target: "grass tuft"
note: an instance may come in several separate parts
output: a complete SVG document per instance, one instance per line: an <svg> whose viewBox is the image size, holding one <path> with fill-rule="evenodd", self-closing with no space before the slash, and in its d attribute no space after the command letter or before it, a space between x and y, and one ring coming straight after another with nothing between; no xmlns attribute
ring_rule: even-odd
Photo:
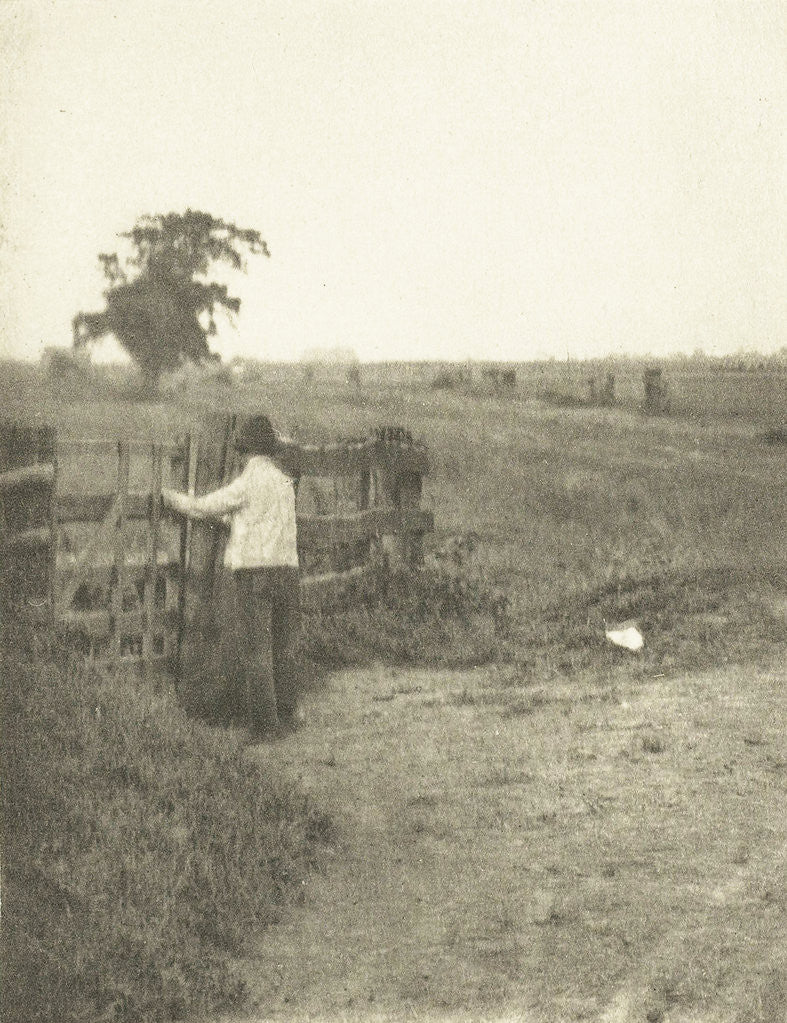
<svg viewBox="0 0 787 1023"><path fill-rule="evenodd" d="M302 640L302 653L307 661L333 666L363 665L378 660L399 664L454 667L483 664L498 660L511 633L512 621L507 596L467 570L464 564L433 556L423 568L416 570L402 567L390 573L381 573L379 583L364 605L337 614L314 616L305 621Z"/></svg>
<svg viewBox="0 0 787 1023"><path fill-rule="evenodd" d="M2 1018L7 1021L110 1019L123 1021L173 1019L240 1003L245 991L234 963L250 933L276 919L284 902L300 897L302 877L315 865L319 844L330 837L333 825L297 790L282 784L263 766L244 757L240 737L190 721L172 698L128 676L102 677L67 652L27 635L5 636L0 654L3 689L2 805L4 897Z"/></svg>

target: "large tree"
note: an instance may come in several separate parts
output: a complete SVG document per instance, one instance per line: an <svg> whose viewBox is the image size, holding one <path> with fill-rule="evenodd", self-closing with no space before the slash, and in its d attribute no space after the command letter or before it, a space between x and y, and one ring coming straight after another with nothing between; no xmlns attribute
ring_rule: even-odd
<svg viewBox="0 0 787 1023"><path fill-rule="evenodd" d="M162 373L180 365L184 359L199 363L217 358L209 349L208 338L216 333L216 312L221 308L234 315L240 310L240 299L229 294L227 285L209 280L209 273L221 262L238 271L245 270L246 253L269 255L267 246L257 230L243 229L204 212L188 210L184 213L140 217L132 230L119 235L129 241L130 254L122 258L116 253L98 255L108 284L104 294L106 306L102 312L76 314L73 321L74 345L78 349L112 333L141 369L147 388L154 391Z"/></svg>

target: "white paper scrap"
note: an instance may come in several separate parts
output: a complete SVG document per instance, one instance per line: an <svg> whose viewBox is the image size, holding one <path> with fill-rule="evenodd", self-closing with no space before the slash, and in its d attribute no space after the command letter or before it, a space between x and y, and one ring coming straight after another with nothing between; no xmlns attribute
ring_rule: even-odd
<svg viewBox="0 0 787 1023"><path fill-rule="evenodd" d="M616 628L605 631L606 638L613 643L634 652L640 651L644 646L644 638L635 624L624 623L624 624Z"/></svg>

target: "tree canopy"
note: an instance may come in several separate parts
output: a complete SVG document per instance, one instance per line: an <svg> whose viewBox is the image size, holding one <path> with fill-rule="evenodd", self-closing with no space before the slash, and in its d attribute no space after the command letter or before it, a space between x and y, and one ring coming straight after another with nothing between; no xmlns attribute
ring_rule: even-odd
<svg viewBox="0 0 787 1023"><path fill-rule="evenodd" d="M138 364L148 387L155 388L162 373L180 365L184 359L198 363L216 358L209 349L208 338L217 332L215 315L219 307L231 314L239 313L240 299L229 294L227 285L210 280L208 274L220 262L237 271L246 271L246 253L270 255L266 244L257 230L242 228L204 212L188 210L181 213L140 217L132 229L119 235L130 242L131 254L122 258L116 253L101 253L98 257L108 284L104 294L106 306L102 312L78 313L73 320L74 346L79 348L112 333Z"/></svg>

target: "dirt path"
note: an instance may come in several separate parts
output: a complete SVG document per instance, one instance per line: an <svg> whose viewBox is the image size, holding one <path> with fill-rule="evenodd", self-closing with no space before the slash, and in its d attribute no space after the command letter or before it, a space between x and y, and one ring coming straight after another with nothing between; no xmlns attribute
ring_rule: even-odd
<svg viewBox="0 0 787 1023"><path fill-rule="evenodd" d="M248 754L272 760L336 815L341 834L323 872L309 880L303 905L265 934L246 966L258 1014L246 1020L504 1019L539 1020L736 1020L777 1023L780 1002L787 1005L784 957L787 890L784 871L787 752L784 739L785 675L783 663L754 670L726 670L691 679L656 680L633 687L568 684L522 690L504 688L496 671L434 672L379 669L340 673L308 701L308 721L298 734L272 747L257 747Z"/></svg>

